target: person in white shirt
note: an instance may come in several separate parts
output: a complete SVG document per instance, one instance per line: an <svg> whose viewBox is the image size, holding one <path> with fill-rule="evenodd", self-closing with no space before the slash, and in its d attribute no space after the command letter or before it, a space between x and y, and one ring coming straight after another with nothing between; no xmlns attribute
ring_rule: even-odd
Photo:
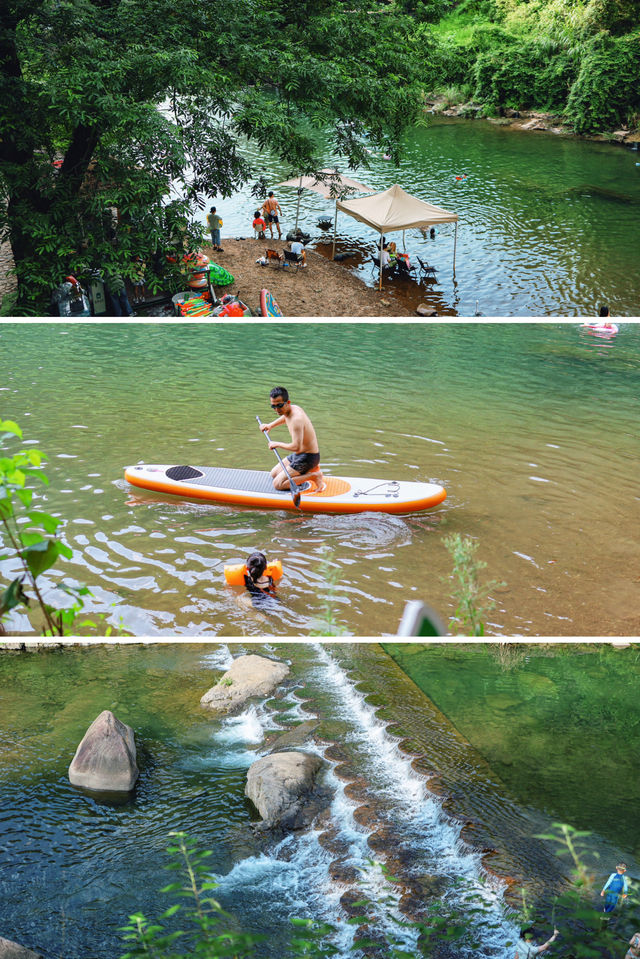
<svg viewBox="0 0 640 959"><path fill-rule="evenodd" d="M521 930L520 939L517 945L514 959L532 959L539 954L545 952L558 936L558 930L554 929L553 935L544 943L537 947L533 942L533 928L525 928Z"/></svg>
<svg viewBox="0 0 640 959"><path fill-rule="evenodd" d="M297 255L301 260L303 266L306 266L306 251L302 243L297 240L295 240L290 243L291 252Z"/></svg>

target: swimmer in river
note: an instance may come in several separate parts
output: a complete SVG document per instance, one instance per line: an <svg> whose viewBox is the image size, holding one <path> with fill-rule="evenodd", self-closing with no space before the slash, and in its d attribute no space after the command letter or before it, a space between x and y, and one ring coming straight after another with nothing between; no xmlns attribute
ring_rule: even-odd
<svg viewBox="0 0 640 959"><path fill-rule="evenodd" d="M254 551L248 558L246 562L247 571L244 576L245 586L249 592L255 595L262 594L273 595L275 592L275 584L274 579L270 576L264 574L268 563L266 557L261 551Z"/></svg>

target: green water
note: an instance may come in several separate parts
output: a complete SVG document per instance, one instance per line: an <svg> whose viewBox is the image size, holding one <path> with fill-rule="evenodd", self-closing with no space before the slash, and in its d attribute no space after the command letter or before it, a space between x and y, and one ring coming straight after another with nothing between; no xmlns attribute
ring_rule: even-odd
<svg viewBox="0 0 640 959"><path fill-rule="evenodd" d="M355 880L343 878L344 865L366 872L372 856L385 863L401 884L425 878L425 896L460 895L459 879L477 884L488 851L489 880L477 887L491 893L491 869L524 885L532 898L549 899L566 870L552 845L535 838L558 819L591 831L589 861L598 874L608 872L609 861L625 857L631 877L638 877L638 713L636 705L640 650L527 649L500 663L485 647L390 645L391 658L378 644L171 644L99 645L0 656L0 884L4 935L44 954L47 959L121 956L124 950L119 929L135 910L155 919L171 901L158 891L168 882L166 848L171 830L185 830L213 853L207 862L220 885L216 895L238 928L267 935L260 957L277 959L286 954L290 915L319 917L338 928L339 959L346 959L349 929L340 900L344 893L363 895ZM255 813L243 796L248 766L267 751L274 734L310 717L319 722L312 748L327 760L322 780L331 797L327 813L313 830L270 840L251 835ZM71 788L66 772L79 740L98 713L108 708L134 729L140 778L133 793L121 804ZM289 680L266 702L260 697L229 718L203 711L198 702L234 657L246 652L274 657L289 664ZM500 896L493 895L475 956L479 959L513 959L506 942L512 936ZM375 884L367 892L378 897L385 891Z"/></svg>
<svg viewBox="0 0 640 959"><path fill-rule="evenodd" d="M0 416L20 422L27 441L47 452L50 487L39 495L40 504L63 518L63 533L75 556L64 568L95 593L89 604L136 635L295 635L326 630L327 557L339 581L329 601L338 627L355 636L394 635L408 599L426 599L446 620L452 613L451 560L441 541L448 532L467 534L477 540L487 578L504 583L495 593L496 608L487 618L487 633L533 635L632 635L638 633L637 506L640 326L625 323L614 341L597 341L573 324L504 325L450 324L60 325L0 324ZM123 480L123 468L139 461L270 469L273 461L254 419L270 415L268 392L282 383L310 415L318 432L323 467L328 474L436 481L448 488L448 500L434 512L403 517L368 514L347 517L252 511L158 499L132 490ZM240 605L237 591L223 584L222 565L244 559L256 547L284 562L279 606L264 615ZM6 580L18 573L13 563L0 561L0 576ZM29 629L27 617L15 615L10 628Z"/></svg>
<svg viewBox="0 0 640 959"><path fill-rule="evenodd" d="M550 819L599 833L621 848L640 856L640 839L637 828L640 817L640 713L636 699L640 675L640 646L618 650L605 647L510 647L497 652L494 646L405 646L396 644L385 647L392 657L480 753L520 803L542 810Z"/></svg>
<svg viewBox="0 0 640 959"><path fill-rule="evenodd" d="M639 153L617 146L545 134L515 131L486 122L428 118L426 127L417 127L407 135L400 167L372 154L370 168L346 172L337 158L327 154L321 166L338 168L378 192L398 183L415 196L459 214L455 277L452 272L454 225L444 225L432 241L414 230L406 233L407 250L414 261L417 254L437 268L438 282L433 285L391 281L412 316L418 302L425 302L440 314L474 316L477 306L484 316L594 316L600 303L608 303L614 316L637 316L640 312L640 182ZM342 213L338 218L338 252L349 252L348 266L371 286L376 282L369 259L376 246L376 233ZM256 171L266 176L282 207L284 234L295 225L297 194L293 188L276 188L293 173L265 153L246 150ZM256 202L248 188L221 203L225 236L251 236L251 221ZM309 191L302 192L300 226L314 238L315 247L328 251L331 235L317 229L318 218L334 215L333 203ZM391 237L401 244L401 232Z"/></svg>

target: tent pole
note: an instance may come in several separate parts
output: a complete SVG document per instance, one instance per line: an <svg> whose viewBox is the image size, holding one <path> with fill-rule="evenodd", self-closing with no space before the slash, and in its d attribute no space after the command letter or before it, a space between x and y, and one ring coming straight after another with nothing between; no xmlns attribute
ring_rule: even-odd
<svg viewBox="0 0 640 959"><path fill-rule="evenodd" d="M456 254L457 234L457 229L458 223L456 220L455 227L454 240L453 263L453 274L455 275Z"/></svg>
<svg viewBox="0 0 640 959"><path fill-rule="evenodd" d="M403 248L403 252L406 252L405 232L404 230L403 230L402 236Z"/></svg>
<svg viewBox="0 0 640 959"><path fill-rule="evenodd" d="M335 258L336 246L337 221L338 210L337 205L337 199L336 201L334 221L334 234L333 239L332 260L336 259Z"/></svg>
<svg viewBox="0 0 640 959"><path fill-rule="evenodd" d="M296 214L296 218L295 223L294 232L297 232L298 228L299 215L301 195L302 191L302 173L300 179L298 190L298 194Z"/></svg>
<svg viewBox="0 0 640 959"><path fill-rule="evenodd" d="M382 287L382 278L383 270L382 263L383 241L383 234L381 230L380 237L379 262L379 290L381 293Z"/></svg>

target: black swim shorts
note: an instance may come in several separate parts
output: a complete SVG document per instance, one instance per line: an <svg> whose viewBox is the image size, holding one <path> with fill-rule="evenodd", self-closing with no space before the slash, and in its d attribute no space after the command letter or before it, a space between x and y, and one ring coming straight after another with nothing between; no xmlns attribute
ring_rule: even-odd
<svg viewBox="0 0 640 959"><path fill-rule="evenodd" d="M319 464L320 460L320 453L299 453L288 456L288 465L300 475L304 475L316 468Z"/></svg>
<svg viewBox="0 0 640 959"><path fill-rule="evenodd" d="M278 215L273 213L269 213L267 214L268 222L274 223L278 223L279 222L278 217Z"/></svg>

